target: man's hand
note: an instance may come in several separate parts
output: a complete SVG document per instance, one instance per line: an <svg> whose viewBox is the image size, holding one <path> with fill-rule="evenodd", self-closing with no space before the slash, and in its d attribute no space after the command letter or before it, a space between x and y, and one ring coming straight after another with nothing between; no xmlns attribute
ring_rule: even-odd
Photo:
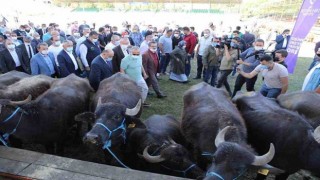
<svg viewBox="0 0 320 180"><path fill-rule="evenodd" d="M146 74L144 74L144 78L145 80L148 79L149 76Z"/></svg>
<svg viewBox="0 0 320 180"><path fill-rule="evenodd" d="M190 57L191 57L191 54L188 53L187 56Z"/></svg>
<svg viewBox="0 0 320 180"><path fill-rule="evenodd" d="M241 59L239 60L237 60L236 63L239 64L243 64L245 62Z"/></svg>
<svg viewBox="0 0 320 180"><path fill-rule="evenodd" d="M227 50L228 50L228 47L225 43L224 45L224 49Z"/></svg>
<svg viewBox="0 0 320 180"><path fill-rule="evenodd" d="M86 67L85 68L86 71L90 71L90 67L88 66Z"/></svg>
<svg viewBox="0 0 320 180"><path fill-rule="evenodd" d="M240 75L241 73L241 68L237 67L236 70Z"/></svg>

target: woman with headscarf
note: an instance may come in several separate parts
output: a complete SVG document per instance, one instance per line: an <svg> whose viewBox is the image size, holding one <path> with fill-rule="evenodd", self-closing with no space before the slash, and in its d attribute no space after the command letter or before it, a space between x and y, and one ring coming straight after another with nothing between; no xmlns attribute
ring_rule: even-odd
<svg viewBox="0 0 320 180"><path fill-rule="evenodd" d="M190 62L187 61L187 54L185 50L186 44L186 42L184 41L180 41L173 51L170 53L171 61L171 67L170 80L174 80L175 81L184 83L188 82L188 79L185 73L185 64Z"/></svg>

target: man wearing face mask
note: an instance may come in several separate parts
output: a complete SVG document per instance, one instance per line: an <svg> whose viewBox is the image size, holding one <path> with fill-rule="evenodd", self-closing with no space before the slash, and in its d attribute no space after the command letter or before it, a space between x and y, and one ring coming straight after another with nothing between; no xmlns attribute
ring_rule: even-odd
<svg viewBox="0 0 320 180"><path fill-rule="evenodd" d="M173 35L172 38L172 47L173 49L177 46L179 42L183 40L183 36L182 38L181 34L179 30L175 30Z"/></svg>
<svg viewBox="0 0 320 180"><path fill-rule="evenodd" d="M33 46L35 50L35 53L38 53L38 51L36 47L37 47L39 43L43 42L40 37L40 36L36 31L33 35L33 39L31 41L31 46Z"/></svg>
<svg viewBox="0 0 320 180"><path fill-rule="evenodd" d="M48 45L49 46L51 46L53 42L52 43L52 38L59 38L60 44L65 41L65 38L61 36L60 35L58 31L54 30L55 31L51 31L51 38L49 40L45 41Z"/></svg>
<svg viewBox="0 0 320 180"><path fill-rule="evenodd" d="M111 40L105 47L105 49L112 49L119 45L120 45L120 36L116 35L112 35Z"/></svg>
<svg viewBox="0 0 320 180"><path fill-rule="evenodd" d="M314 91L319 94L320 94L320 63L318 63L313 67L311 68L309 72L305 78L302 88L302 91ZM320 48L318 48L318 50L316 51L316 55L320 60Z"/></svg>
<svg viewBox="0 0 320 180"><path fill-rule="evenodd" d="M89 81L94 90L97 90L101 81L112 76L113 74L112 59L114 55L114 53L112 49L105 49L107 50L103 50L102 53L93 60L91 65L91 69L89 77Z"/></svg>
<svg viewBox="0 0 320 180"><path fill-rule="evenodd" d="M257 39L254 44L254 47L248 49L242 53L240 54L240 58L241 59L237 60L237 64L241 65L238 67L243 69L241 70L246 73L249 73L255 69L260 63L259 57L262 52L263 54L264 40L260 39ZM254 86L257 79L257 75L251 78L247 78L239 74L236 79L235 85L232 97L236 96L237 91L241 90L242 86L246 83L246 88L247 92L254 91Z"/></svg>
<svg viewBox="0 0 320 180"><path fill-rule="evenodd" d="M57 60L59 64L60 73L60 77L65 77L73 73L78 76L80 76L81 72L78 63L76 59L76 55L74 54L73 47L73 42L69 40L67 40L63 42L63 48L57 56Z"/></svg>
<svg viewBox="0 0 320 180"><path fill-rule="evenodd" d="M24 59L21 49L16 47L12 40L8 39L5 41L5 45L6 49L0 52L0 68L2 73L5 73L10 71L15 70L27 73L30 72L29 65L25 64L27 63L27 59Z"/></svg>
<svg viewBox="0 0 320 180"><path fill-rule="evenodd" d="M140 31L139 27L138 25L134 25L133 29L132 30L132 31L129 36L133 39L135 45L139 47L143 41L144 40L141 32Z"/></svg>
<svg viewBox="0 0 320 180"><path fill-rule="evenodd" d="M243 72L240 68L236 69L240 72L238 73L247 78L252 78L256 76L257 76L257 74L261 72L262 76L264 77L264 81L262 86L260 90L260 93L264 96L270 98L276 98L281 94L287 93L286 92L288 88L288 72L286 68L282 65L273 62L272 57L268 55L263 55L260 59L260 65L257 66L252 72L248 73Z"/></svg>
<svg viewBox="0 0 320 180"><path fill-rule="evenodd" d="M120 41L120 45L119 45L114 48L113 49L114 54L112 63L113 65L113 72L116 73L120 71L120 68L121 62L124 57L129 55L128 46L129 46L129 42L128 38L121 38Z"/></svg>
<svg viewBox="0 0 320 180"><path fill-rule="evenodd" d="M148 77L143 67L142 62L142 56L141 58L139 47L134 46L131 49L130 55L122 59L120 67L120 72L126 74L133 80L134 80L141 89L142 94L142 98L143 106L149 106L151 105L145 102L148 92L148 87L145 81ZM142 75L143 73L143 77Z"/></svg>
<svg viewBox="0 0 320 180"><path fill-rule="evenodd" d="M197 74L195 78L193 79L201 79L201 74L203 74L203 79L204 79L206 72L206 68L203 68L203 57L202 59L205 49L208 47L212 44L212 36L210 35L210 31L209 29L205 29L202 37L200 38L198 46L196 51L197 53Z"/></svg>
<svg viewBox="0 0 320 180"><path fill-rule="evenodd" d="M29 65L27 67L29 75L31 73L30 66L30 60L36 53L36 47L31 44L31 37L27 36L23 38L24 42L24 44L19 45L18 48L20 48L22 52L23 57L28 61L25 63Z"/></svg>
<svg viewBox="0 0 320 180"><path fill-rule="evenodd" d="M160 66L160 70L163 75L167 74L166 73L167 67L170 61L170 53L171 53L173 48L172 47L172 38L171 40L172 30L170 29L168 29L164 35L160 37L159 42L159 48L161 53Z"/></svg>
<svg viewBox="0 0 320 180"><path fill-rule="evenodd" d="M90 32L89 36L80 46L80 57L82 62L84 66L86 71L89 72L91 63L95 57L97 57L101 52L98 41L98 36L99 34L95 31L91 31L93 32Z"/></svg>
<svg viewBox="0 0 320 180"><path fill-rule="evenodd" d="M282 65L287 68L287 64L286 64L285 60L288 55L288 52L286 50L282 49L281 50L277 50L275 53L275 57L274 62L275 62Z"/></svg>
<svg viewBox="0 0 320 180"><path fill-rule="evenodd" d="M59 76L58 72L59 72L55 62L54 56L53 54L48 52L48 46L44 41L43 43L39 43L37 48L39 53L38 53L31 58L30 67L31 65L31 74L34 75L43 74L54 78Z"/></svg>
<svg viewBox="0 0 320 180"><path fill-rule="evenodd" d="M215 85L216 79L219 69L220 51L218 47L219 43L219 39L214 37L213 37L210 45L204 50L202 58L204 68L206 69L206 73L204 79L205 82L209 83L209 79L211 79L210 84L210 85L214 87ZM210 31L209 32L210 34Z"/></svg>
<svg viewBox="0 0 320 180"><path fill-rule="evenodd" d="M146 31L145 34L145 40L141 43L140 48L141 53L143 54L147 51L148 51L149 48L148 43L152 41L153 40L152 31Z"/></svg>
<svg viewBox="0 0 320 180"><path fill-rule="evenodd" d="M21 45L22 43L22 41L18 39L18 37L16 33L14 32L13 31L10 35L10 37L13 43L17 46Z"/></svg>
<svg viewBox="0 0 320 180"><path fill-rule="evenodd" d="M53 54L55 59L56 64L59 68L59 64L57 58L58 54L63 50L63 48L60 41L60 36L53 36L55 37L51 37L51 39L52 45L49 46L48 51L48 52Z"/></svg>
<svg viewBox="0 0 320 180"><path fill-rule="evenodd" d="M27 36L27 34L25 30L27 28L23 25L20 25L19 29L17 29L13 31L17 36L18 40L23 41L23 37L26 36Z"/></svg>
<svg viewBox="0 0 320 180"><path fill-rule="evenodd" d="M77 39L76 43L76 47L75 51L77 56L80 57L80 45L85 41L87 41L85 40L89 37L90 29L88 28L84 28L83 31L83 35L78 39Z"/></svg>
<svg viewBox="0 0 320 180"><path fill-rule="evenodd" d="M289 42L291 36L290 35L290 31L289 29L285 29L282 34L281 34L277 36L275 42L276 40L276 43L275 50L284 49L286 49Z"/></svg>
<svg viewBox="0 0 320 180"><path fill-rule="evenodd" d="M40 29L37 30L38 34L39 34L41 39L42 39L43 35L47 33L47 29L46 24L42 24Z"/></svg>
<svg viewBox="0 0 320 180"><path fill-rule="evenodd" d="M160 90L157 78L156 77L159 67L159 58L157 54L157 44L155 41L151 41L149 44L149 50L143 54L142 59L143 66L145 70L147 75L148 75L148 79L146 79L148 86L152 85L153 88L156 93L158 98L162 98L166 97Z"/></svg>

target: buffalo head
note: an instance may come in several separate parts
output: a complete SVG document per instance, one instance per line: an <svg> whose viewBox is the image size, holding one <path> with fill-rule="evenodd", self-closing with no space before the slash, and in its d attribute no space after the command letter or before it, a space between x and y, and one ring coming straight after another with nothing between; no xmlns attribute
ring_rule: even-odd
<svg viewBox="0 0 320 180"><path fill-rule="evenodd" d="M88 112L77 115L75 119L78 121L86 121L90 123L94 123L92 129L83 137L83 142L97 146L105 145L104 144L113 137L123 136L125 132L126 127L125 126L126 116L135 116L140 111L141 103L140 99L135 108L130 109L121 104L111 102L105 103L101 103L101 98L99 98L96 109L94 113ZM119 139L118 137L114 139ZM120 138L121 140L124 138Z"/></svg>

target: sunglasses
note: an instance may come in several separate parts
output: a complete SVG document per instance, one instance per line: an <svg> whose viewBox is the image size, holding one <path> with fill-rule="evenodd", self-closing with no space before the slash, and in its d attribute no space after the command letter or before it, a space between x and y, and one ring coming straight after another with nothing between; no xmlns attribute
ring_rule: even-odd
<svg viewBox="0 0 320 180"><path fill-rule="evenodd" d="M134 56L139 56L141 54L131 54Z"/></svg>

